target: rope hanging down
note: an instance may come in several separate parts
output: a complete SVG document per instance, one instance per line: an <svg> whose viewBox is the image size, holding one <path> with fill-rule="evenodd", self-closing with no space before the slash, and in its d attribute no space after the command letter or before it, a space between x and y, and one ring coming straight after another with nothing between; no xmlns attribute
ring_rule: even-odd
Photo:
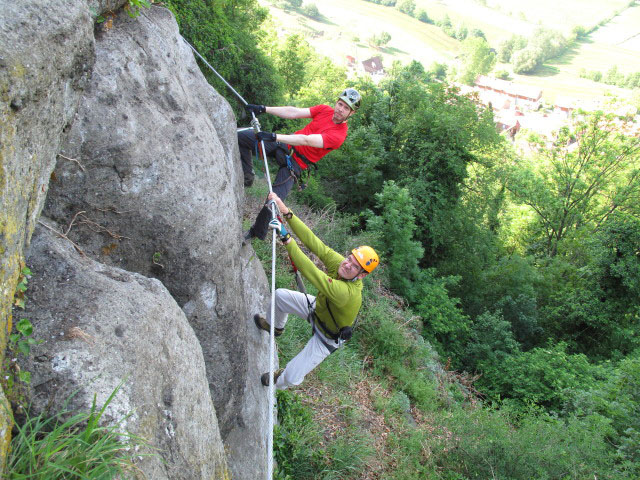
<svg viewBox="0 0 640 480"><path fill-rule="evenodd" d="M268 407L269 411L267 455L267 465L266 480L272 480L273 476L273 440L275 397L275 382L273 381L275 352L275 323L273 320L275 316L275 278L276 267L275 263L276 259L276 231L272 229L272 261L271 266L272 276L271 283L270 332L270 346L269 355L270 359L269 370L269 379L270 377L268 392L269 402ZM183 38L185 42L191 49L218 78L237 96L244 105L248 104L243 98L206 60L192 45ZM265 172L269 188L269 192L273 193L264 143L264 141L260 141L262 155L265 165ZM254 113L252 111L252 116L251 125L256 133L261 132L259 122ZM278 212L275 202L270 202L271 211L273 219L277 218Z"/></svg>

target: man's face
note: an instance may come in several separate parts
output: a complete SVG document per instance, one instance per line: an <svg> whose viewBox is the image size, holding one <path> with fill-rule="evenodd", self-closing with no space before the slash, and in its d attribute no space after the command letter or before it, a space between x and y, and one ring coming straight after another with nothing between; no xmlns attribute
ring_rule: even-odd
<svg viewBox="0 0 640 480"><path fill-rule="evenodd" d="M338 100L334 108L334 114L332 118L332 121L337 124L343 123L350 117L353 112L347 103L342 100Z"/></svg>
<svg viewBox="0 0 640 480"><path fill-rule="evenodd" d="M346 280L351 280L363 273L363 269L357 261L354 255L350 254L345 260L340 263L338 270L338 275L342 278Z"/></svg>

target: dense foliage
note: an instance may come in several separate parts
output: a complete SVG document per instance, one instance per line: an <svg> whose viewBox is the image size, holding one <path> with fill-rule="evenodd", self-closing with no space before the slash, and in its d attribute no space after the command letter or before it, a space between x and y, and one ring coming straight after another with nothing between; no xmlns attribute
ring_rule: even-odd
<svg viewBox="0 0 640 480"><path fill-rule="evenodd" d="M294 193L291 200L338 211L323 237L343 249L364 239L382 253L382 267L376 275L384 292L393 292L406 307L398 310L368 283L363 317L351 348L333 356L318 369L336 368L348 378L327 373L322 378L339 389L365 371L394 392L391 399L379 398L380 410L393 419L410 407L437 418L447 435L433 437L426 455L424 444L433 432L401 427L386 442L400 452L384 478L581 478L635 478L640 473L639 372L640 337L640 140L620 133L620 119L598 113L579 113L552 137L528 136L526 150L517 151L496 132L491 111L444 82L440 65L427 71L417 62L404 66L394 65L388 77L377 85L365 78L348 81L363 94L363 107L349 120L349 136L343 147L322 159L304 191ZM330 103L347 84L346 71L315 55L303 37L278 38L268 27L256 43L256 29L266 14L252 1L209 3L171 1L187 37L199 44L255 103L286 102L297 106ZM281 478L355 478L339 453L344 449L362 465L369 439L352 430L337 444L323 444L312 416L289 392L280 397L283 421L279 429ZM530 69L567 47L564 37L542 28L534 41L515 38L501 46L499 57ZM445 394L427 371L431 345L455 370L475 375L473 387L484 407L471 408L456 386ZM496 60L481 34L461 33L467 40L466 60L471 72L483 71ZM289 331L281 343L282 360L297 351L306 334ZM276 131L291 132L304 122L270 119ZM199 22L194 13L199 7L212 20ZM392 4L411 9L411 1Z"/></svg>
<svg viewBox="0 0 640 480"><path fill-rule="evenodd" d="M391 77L376 87L361 79L357 86L364 92L365 105L350 122L350 136L344 147L322 161L314 190L299 197L320 206L333 202L342 210L362 216L361 227L374 236L383 255L387 285L407 300L412 312L422 320L422 333L456 368L480 374L475 386L488 398L517 415L524 435L563 424L599 431L598 450L592 451L605 471L618 471L622 478L639 470L635 450L640 446L631 399L636 394L622 394L623 385L611 379L635 370L629 358L638 358L640 318L640 243L638 199L640 191L640 140L620 134L618 119L598 113L576 115L572 122L548 139L531 135L527 155L515 151L495 133L491 113L446 85L430 83L431 74L415 64L395 69ZM530 478L542 473L518 467L503 459L508 478ZM609 388L620 392L627 403L623 408L613 407ZM597 392L608 392L601 404L596 406ZM622 428L616 412L626 419L628 428ZM541 419L542 414L563 420Z"/></svg>
<svg viewBox="0 0 640 480"><path fill-rule="evenodd" d="M200 0L168 0L168 6L175 15L179 25L181 34L216 70L249 103L255 103L254 99L261 98L263 103L271 104L278 103L282 97L282 80L275 71L273 60L259 48L261 34L260 26L267 17L268 9L259 6L257 0L222 0L218 1ZM235 108L237 113L241 115L240 102L210 70L205 67L201 70L209 81Z"/></svg>

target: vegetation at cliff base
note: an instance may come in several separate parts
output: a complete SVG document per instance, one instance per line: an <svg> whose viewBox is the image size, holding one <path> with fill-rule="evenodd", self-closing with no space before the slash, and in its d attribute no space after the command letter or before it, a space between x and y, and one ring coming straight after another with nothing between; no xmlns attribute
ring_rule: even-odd
<svg viewBox="0 0 640 480"><path fill-rule="evenodd" d="M347 79L346 70L317 55L302 36L278 36L268 21L244 52L259 60L238 65L241 54L222 42L226 35L254 39L265 12L249 0L218 6L214 16L193 16L197 3L171 2L182 26L194 39L210 30L212 41L201 45L249 102L273 105L332 104L343 87L354 86L363 94L363 105L349 121L349 135L344 145L321 160L304 190L293 192L287 201L324 241L341 253L358 244L370 244L382 254L381 268L367 279L359 325L349 345L329 357L299 387L278 394L280 422L276 432L277 478L349 479L586 478L631 479L640 476L640 336L640 139L625 135L619 125L629 120L600 112L576 112L563 128L548 137L521 132L519 148L497 133L492 111L444 81L441 67L426 70L420 63L394 64L377 85L367 78ZM278 341L281 365L298 352L310 334L306 322L293 319ZM479 32L466 31L466 60L473 69L491 67L496 59ZM265 117L269 129L288 134L307 122ZM264 186L259 182L247 192L253 215L263 201ZM284 257L278 264L278 286L295 287ZM551 31L540 37L559 52L565 44ZM254 240L254 247L270 269L270 247ZM526 44L514 37L510 55L526 50Z"/></svg>
<svg viewBox="0 0 640 480"><path fill-rule="evenodd" d="M280 419L277 436L278 478L364 478L425 478L634 478L638 473L638 353L640 248L638 140L618 133L614 118L599 113L581 115L549 141L532 135L529 140L531 155L523 156L495 132L491 113L446 85L431 83L429 73L416 64L398 68L377 87L362 78L355 85L367 100L350 122L350 134L344 147L323 159L308 188L290 197L321 237L340 252L360 243L371 243L383 256L382 268L366 282L366 297L355 337L341 353L333 355L297 389L279 395ZM281 365L297 352L309 336L307 325L293 321L279 340ZM294 286L283 261L278 286ZM335 457L346 445L352 446L349 464ZM300 106L314 101L298 98Z"/></svg>
<svg viewBox="0 0 640 480"><path fill-rule="evenodd" d="M113 392L101 408L97 407L95 396L90 412L61 411L55 414L43 413L31 415L27 409L17 419L6 466L6 478L12 480L30 479L34 478L52 480L131 478L135 476L135 460L149 454L138 450L147 443L142 439L123 431L120 424L124 419L111 426L101 426L100 422L105 410L119 390L119 385Z"/></svg>

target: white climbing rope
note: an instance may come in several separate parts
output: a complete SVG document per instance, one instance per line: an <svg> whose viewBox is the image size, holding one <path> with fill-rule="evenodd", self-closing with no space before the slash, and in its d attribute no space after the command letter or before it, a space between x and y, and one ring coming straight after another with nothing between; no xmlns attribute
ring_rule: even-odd
<svg viewBox="0 0 640 480"><path fill-rule="evenodd" d="M266 480L272 480L273 476L273 441L274 419L275 397L275 382L273 381L275 366L275 294L276 268L276 231L272 229L272 250L271 273L271 292L270 319L269 378L268 397L269 401L268 408L269 409L268 418L267 469ZM260 143L263 159L265 164L265 172L270 194L273 192L264 143L262 140ZM260 132L260 125L253 111L251 124L256 132ZM278 211L275 202L270 202L270 205L273 219L277 218Z"/></svg>
<svg viewBox="0 0 640 480"><path fill-rule="evenodd" d="M275 264L276 258L276 231L272 229L272 256L271 269L272 273L271 284L270 326L269 373L269 377L268 400L269 398L267 453L267 463L266 480L273 480L273 440L274 420L275 398L275 383L273 380L275 365L275 328L274 324L275 310L275 290L276 268ZM237 91L221 76L193 46L183 38L185 42L191 49L213 72L240 100L245 106L247 103ZM262 155L265 165L265 171L270 193L273 192L264 143L262 140L260 143ZM260 132L260 125L253 111L252 116L251 125L256 133ZM272 214L272 219L277 218L278 211L275 202L270 202L270 206Z"/></svg>

